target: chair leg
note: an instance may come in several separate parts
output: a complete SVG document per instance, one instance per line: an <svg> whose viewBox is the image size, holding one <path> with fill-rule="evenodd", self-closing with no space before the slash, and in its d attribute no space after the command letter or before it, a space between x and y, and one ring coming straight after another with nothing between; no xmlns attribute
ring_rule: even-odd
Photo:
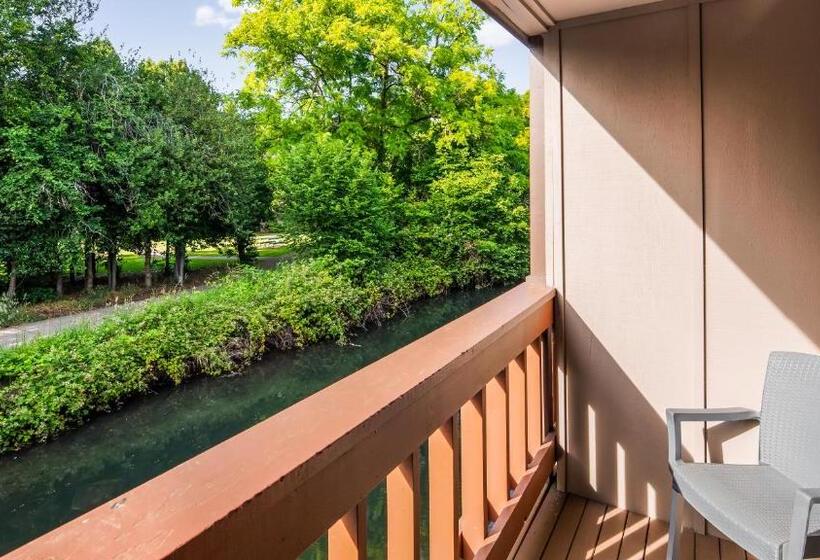
<svg viewBox="0 0 820 560"><path fill-rule="evenodd" d="M673 489L670 509L667 551L667 560L677 560L679 553L679 541L678 537L679 527L679 512L678 514L679 506L679 501L681 497L679 493Z"/></svg>

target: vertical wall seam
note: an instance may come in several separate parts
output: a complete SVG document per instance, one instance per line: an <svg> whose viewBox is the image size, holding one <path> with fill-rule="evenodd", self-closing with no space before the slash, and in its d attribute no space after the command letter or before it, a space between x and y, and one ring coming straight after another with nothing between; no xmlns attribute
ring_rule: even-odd
<svg viewBox="0 0 820 560"><path fill-rule="evenodd" d="M705 121L703 55L703 4L698 4L699 78L700 127L701 184L702 256L702 272L703 276L702 301L703 341L702 345L703 359L703 407L708 408L708 371L707 346L708 342L707 329L707 255L706 206L705 143ZM708 432L704 425L704 459L708 459Z"/></svg>
<svg viewBox="0 0 820 560"><path fill-rule="evenodd" d="M564 145L565 141L564 132L564 98L563 75L563 52L562 39L563 33L559 28L558 32L558 68L560 147L560 158L561 166L560 171L561 235L561 281L563 293L560 300L561 304L561 322L562 332L561 341L565 380L563 393L564 407L564 437L565 455L569 454L568 373L569 369L567 357L566 328L566 304L567 294L566 271L565 228L566 213L565 215L564 170ZM564 470L565 488L569 489L569 469L567 463L568 456L564 458Z"/></svg>

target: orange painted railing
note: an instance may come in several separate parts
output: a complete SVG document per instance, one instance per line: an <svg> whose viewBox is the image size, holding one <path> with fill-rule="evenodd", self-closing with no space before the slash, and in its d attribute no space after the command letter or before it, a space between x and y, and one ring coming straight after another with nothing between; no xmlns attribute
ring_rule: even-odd
<svg viewBox="0 0 820 560"><path fill-rule="evenodd" d="M215 559L294 558L327 531L330 560L366 558L366 496L386 478L387 506L387 555L391 560L419 558L421 502L419 447L428 440L429 482L429 544L431 560L507 558L556 462L552 399L554 375L546 335L552 325L554 292L534 283L524 283L458 319L150 481L9 554L8 559L73 558L88 560L107 558L168 558Z"/></svg>

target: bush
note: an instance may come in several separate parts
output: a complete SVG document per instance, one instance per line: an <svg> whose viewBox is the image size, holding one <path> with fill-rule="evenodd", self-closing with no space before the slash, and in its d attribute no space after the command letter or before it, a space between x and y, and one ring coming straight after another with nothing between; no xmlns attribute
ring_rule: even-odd
<svg viewBox="0 0 820 560"><path fill-rule="evenodd" d="M392 253L397 226L398 192L390 176L376 168L372 154L353 144L324 135L308 136L300 143L283 147L271 160L272 184L276 185L274 192L274 209L279 221L278 228L289 236L298 245L318 255L330 254L340 259L365 259L377 261Z"/></svg>
<svg viewBox="0 0 820 560"><path fill-rule="evenodd" d="M17 323L23 313L22 306L19 301L5 294L0 294L0 328L8 326Z"/></svg>
<svg viewBox="0 0 820 560"><path fill-rule="evenodd" d="M458 285L488 285L499 282L513 282L527 275L529 264L529 239L528 182L526 175L517 172L500 156L480 156L461 167L451 168L431 184L427 198L408 205L408 226L404 232L405 254L422 255L432 262L445 264Z"/></svg>
<svg viewBox="0 0 820 560"><path fill-rule="evenodd" d="M178 384L196 375L215 376L238 370L268 350L300 347L326 338L345 343L352 329L389 317L412 299L442 292L453 281L447 272L430 261L391 262L380 272L371 272L365 282L351 279L351 263L324 258L287 263L271 271L244 268L232 273L207 290L180 294L114 316L95 327L77 327L12 349L0 350L0 452L19 449L49 439L66 430L81 424L92 415L117 408L131 398L169 384Z"/></svg>

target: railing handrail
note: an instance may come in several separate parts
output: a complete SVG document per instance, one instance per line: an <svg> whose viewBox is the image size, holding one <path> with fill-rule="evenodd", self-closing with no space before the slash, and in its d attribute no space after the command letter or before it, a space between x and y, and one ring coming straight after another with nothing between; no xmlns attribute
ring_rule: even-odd
<svg viewBox="0 0 820 560"><path fill-rule="evenodd" d="M297 554L347 511L366 497L367 493L436 429L521 352L521 348L551 325L554 290L527 281L476 309L172 469L10 553L7 560L39 558L110 558L225 557L225 549L233 549L232 557L290 557ZM232 534L241 542L225 544Z"/></svg>

